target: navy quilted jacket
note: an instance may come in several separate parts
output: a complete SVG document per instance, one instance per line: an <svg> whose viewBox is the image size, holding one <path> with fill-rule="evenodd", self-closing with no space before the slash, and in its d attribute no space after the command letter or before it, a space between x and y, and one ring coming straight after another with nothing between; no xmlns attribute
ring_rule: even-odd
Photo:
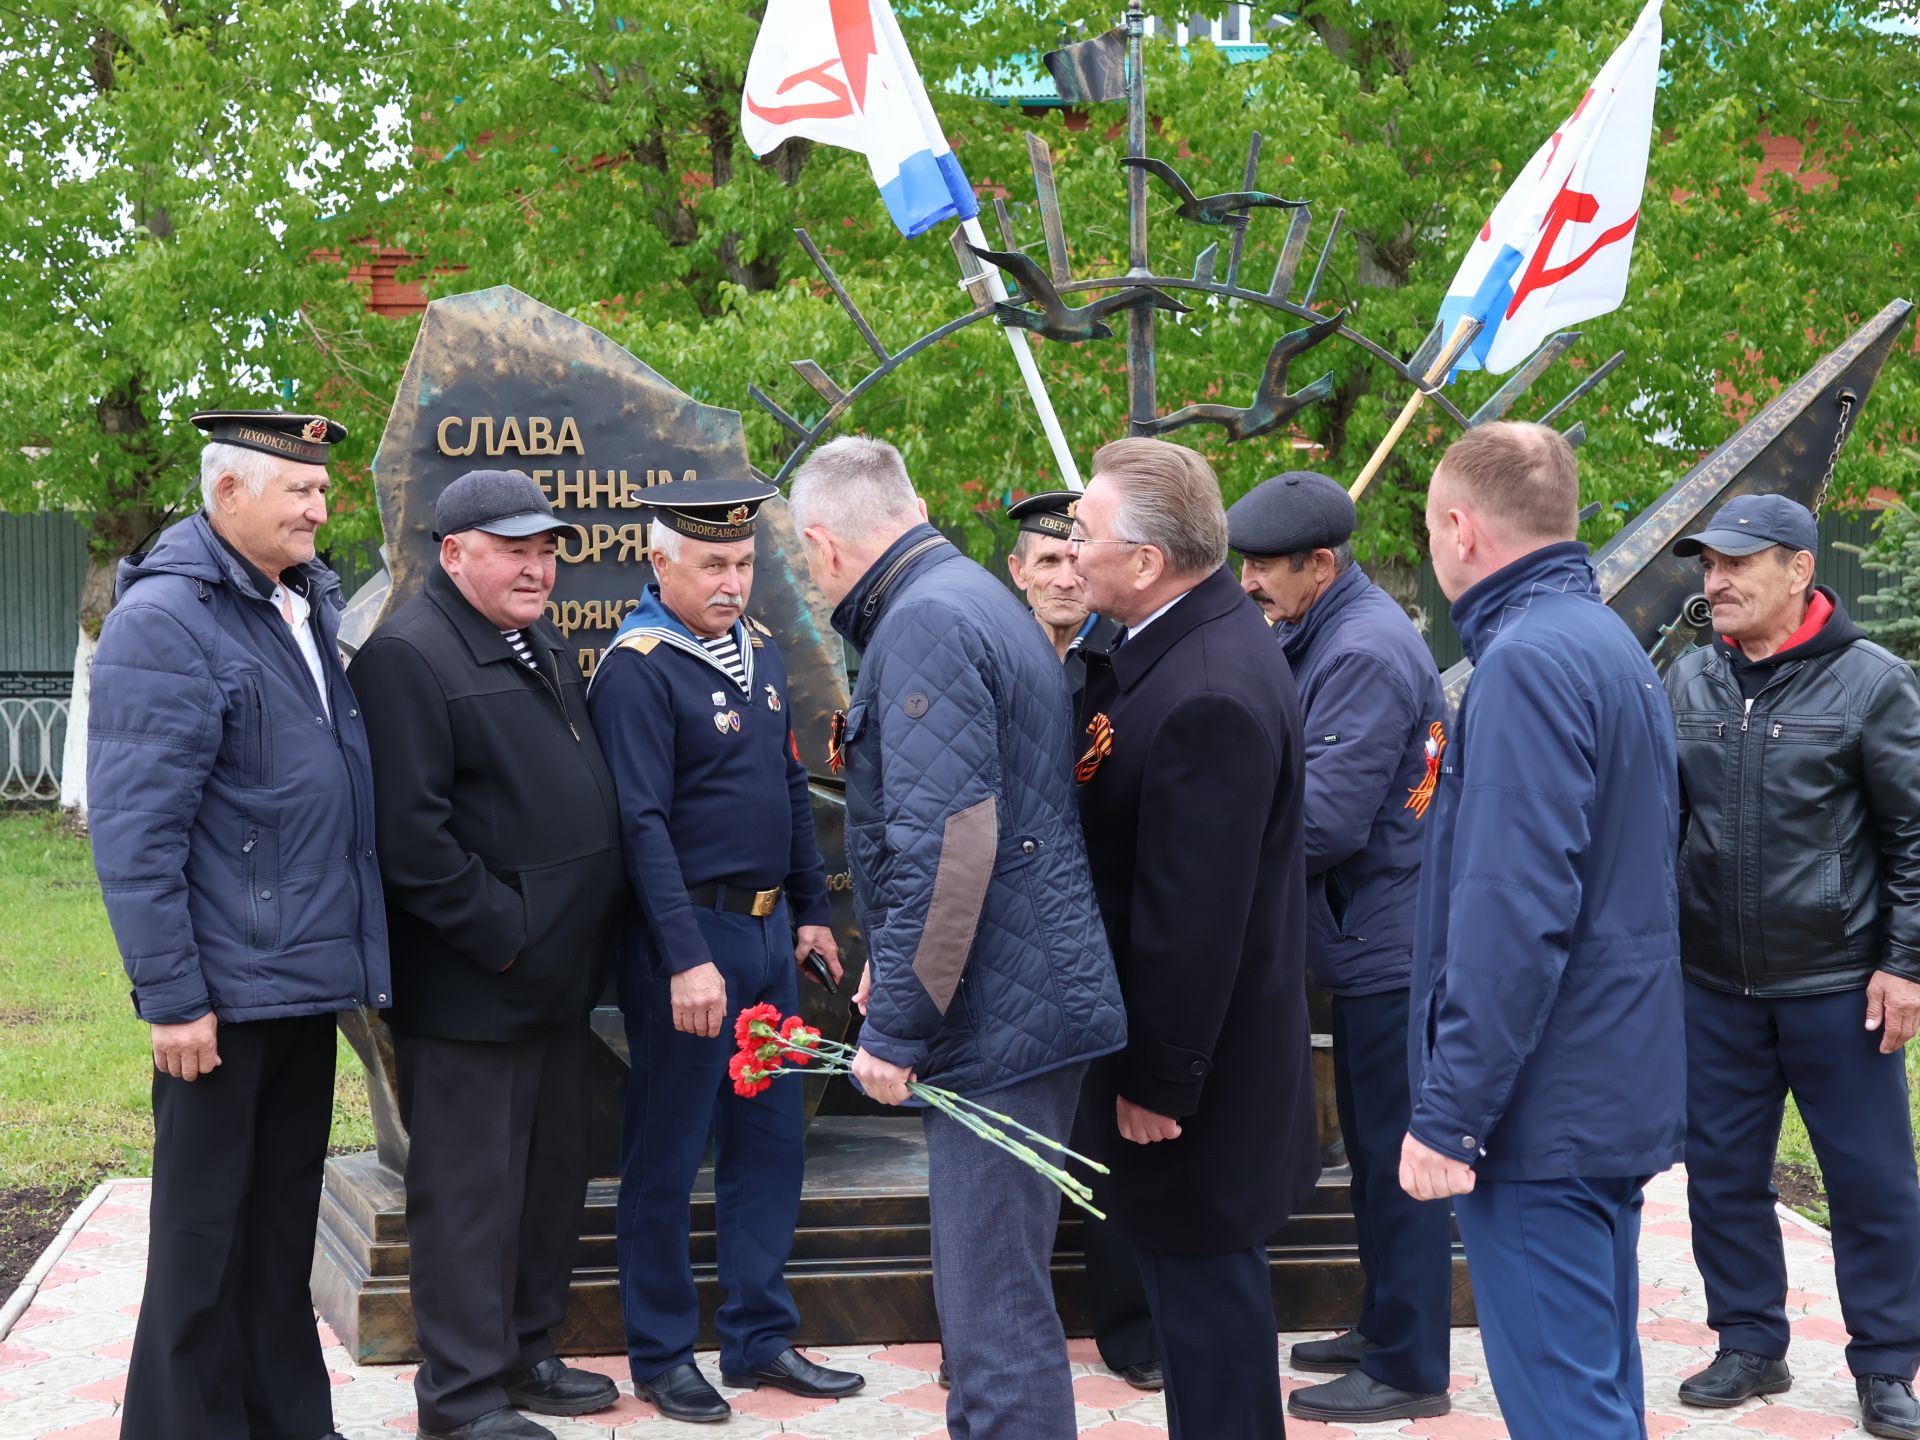
<svg viewBox="0 0 1920 1440"><path fill-rule="evenodd" d="M168 528L149 554L120 562L118 603L107 618L93 664L88 748L89 828L105 904L141 1019L177 1024L214 1011L224 1023L318 1014L390 1002L387 933L375 852L372 778L364 722L337 659L341 583L322 563L302 565L329 685L325 708L289 628L198 514Z"/></svg>
<svg viewBox="0 0 1920 1440"><path fill-rule="evenodd" d="M1072 718L1062 666L1038 627L1005 587L924 524L909 531L880 558L834 612L833 626L863 653L844 736L848 848L874 982L860 1044L878 1058L915 1069L924 1081L976 1094L1122 1048L1126 1038L1122 999L1092 887L1074 791Z"/></svg>

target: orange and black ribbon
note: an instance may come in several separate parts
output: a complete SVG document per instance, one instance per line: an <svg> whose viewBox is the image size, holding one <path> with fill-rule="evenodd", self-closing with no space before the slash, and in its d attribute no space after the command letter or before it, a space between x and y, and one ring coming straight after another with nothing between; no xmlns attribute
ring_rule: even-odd
<svg viewBox="0 0 1920 1440"><path fill-rule="evenodd" d="M1424 818L1435 794L1440 768L1440 757L1447 744L1444 728L1440 721L1431 723L1425 746L1425 776L1419 785L1411 789L1404 808L1412 810L1418 818Z"/></svg>
<svg viewBox="0 0 1920 1440"><path fill-rule="evenodd" d="M1091 743L1075 765L1076 782L1083 785L1091 780L1101 764L1113 751L1113 730L1107 715L1098 712L1086 727L1086 732L1091 738Z"/></svg>
<svg viewBox="0 0 1920 1440"><path fill-rule="evenodd" d="M838 774L845 766L845 743L847 723L846 711L837 709L831 715L827 757L830 771Z"/></svg>

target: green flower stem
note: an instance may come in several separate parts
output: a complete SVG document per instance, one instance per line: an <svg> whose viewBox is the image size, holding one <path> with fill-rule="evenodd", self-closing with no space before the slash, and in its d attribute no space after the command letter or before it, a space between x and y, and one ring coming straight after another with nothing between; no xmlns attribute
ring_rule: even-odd
<svg viewBox="0 0 1920 1440"><path fill-rule="evenodd" d="M1041 1156L1033 1147L1007 1133L1002 1125L1101 1174L1110 1173L1107 1167L1001 1113L955 1092L915 1081L908 1084L909 1092L979 1137L1016 1158L1045 1177L1069 1199L1094 1216L1104 1219L1106 1214L1092 1205L1092 1190L1085 1182ZM804 1045L794 1043L764 1022L757 1022L749 1028L750 1036L774 1043L787 1053L807 1056L812 1066L784 1068L775 1073L848 1074L857 1048L819 1035Z"/></svg>

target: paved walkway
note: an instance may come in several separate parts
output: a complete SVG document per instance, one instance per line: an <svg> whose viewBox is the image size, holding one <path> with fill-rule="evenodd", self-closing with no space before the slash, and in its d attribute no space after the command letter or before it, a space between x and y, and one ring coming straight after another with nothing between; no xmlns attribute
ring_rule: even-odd
<svg viewBox="0 0 1920 1440"><path fill-rule="evenodd" d="M1792 1289L1795 1389L1775 1403L1756 1401L1731 1412L1684 1411L1673 1397L1677 1378L1701 1366L1713 1353L1685 1215L1683 1180L1671 1172L1650 1186L1642 1248L1642 1333L1649 1398L1649 1434L1656 1440L1751 1440L1758 1435L1810 1440L1861 1433L1843 1345L1831 1250L1821 1232L1782 1218ZM115 1181L96 1193L93 1210L50 1250L31 1302L0 1339L0 1440L115 1440L145 1260L147 1181ZM582 1420L549 1422L560 1440L686 1440L705 1432L746 1440L775 1435L827 1440L944 1440L944 1396L930 1375L938 1357L932 1345L830 1348L816 1357L864 1373L870 1381L863 1395L837 1405L767 1391L730 1393L736 1416L727 1429L707 1432L674 1424L632 1397L621 1358L584 1362L621 1382L622 1397L612 1410ZM1486 1377L1477 1332L1462 1330L1453 1338L1455 1412L1439 1419L1351 1428L1289 1420L1292 1440L1398 1436L1490 1440L1508 1435ZM376 1440L415 1431L410 1367L355 1367L323 1325L319 1328L334 1381L336 1423L349 1440ZM1102 1440L1152 1440L1166 1433L1159 1398L1139 1395L1103 1370L1087 1340L1071 1344L1082 1434ZM704 1368L717 1380L713 1356L704 1356ZM1288 1390L1312 1380L1286 1376Z"/></svg>

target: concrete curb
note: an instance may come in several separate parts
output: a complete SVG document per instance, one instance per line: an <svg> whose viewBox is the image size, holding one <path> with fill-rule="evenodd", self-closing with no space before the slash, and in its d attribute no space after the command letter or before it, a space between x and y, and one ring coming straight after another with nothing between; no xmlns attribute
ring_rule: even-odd
<svg viewBox="0 0 1920 1440"><path fill-rule="evenodd" d="M1776 1202L1776 1210L1782 1219L1830 1244L1831 1240L1831 1233L1783 1202Z"/></svg>
<svg viewBox="0 0 1920 1440"><path fill-rule="evenodd" d="M105 1201L120 1180L108 1179L98 1184L75 1210L43 1253L0 1309L0 1342L5 1339L18 1319L32 1303L45 1276L57 1263L73 1239L91 1216Z"/></svg>

